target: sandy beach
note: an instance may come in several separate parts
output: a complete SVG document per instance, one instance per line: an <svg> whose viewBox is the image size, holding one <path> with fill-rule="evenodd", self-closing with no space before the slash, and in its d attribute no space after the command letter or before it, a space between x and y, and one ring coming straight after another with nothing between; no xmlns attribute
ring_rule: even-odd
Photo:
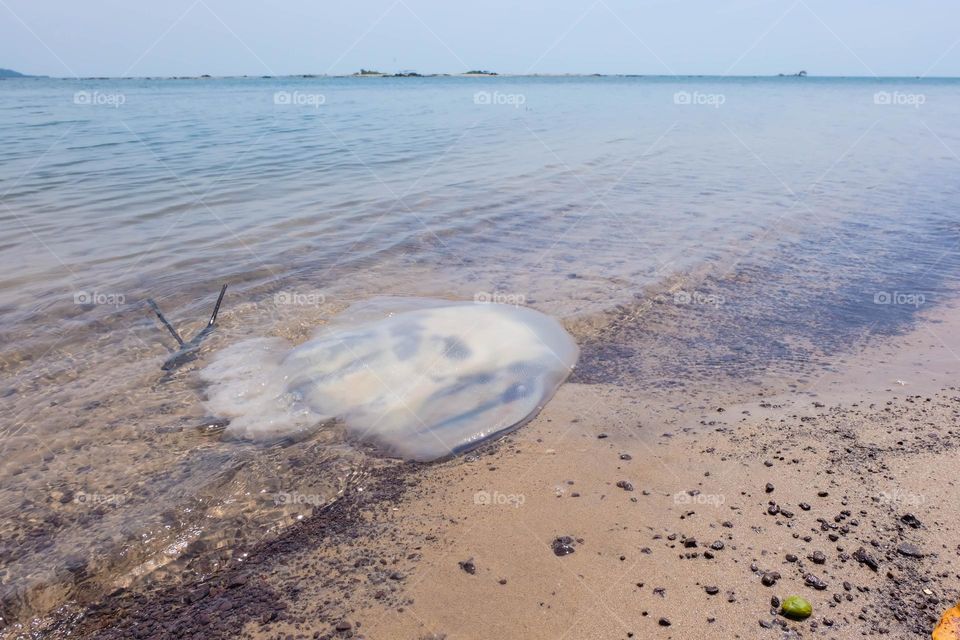
<svg viewBox="0 0 960 640"><path fill-rule="evenodd" d="M807 0L703 2L493 2L464 19L463 8L438 0L332 3L193 0L136 3L0 0L0 306L0 640L534 640L853 639L960 640L960 491L956 462L960 445L960 71L959 4L933 0L863 4Z"/></svg>
<svg viewBox="0 0 960 640"><path fill-rule="evenodd" d="M950 565L960 551L960 513L952 508L958 491L954 474L960 394L949 384L959 369L960 338L954 309L941 305L905 334L872 344L832 364L796 390L747 398L737 388L720 395L713 389L641 393L615 385L567 383L537 418L521 429L466 456L428 465L383 461L340 500L219 567L201 553L176 582L118 591L80 615L64 616L49 634L114 638L492 638L589 638L928 637L940 614L960 598L960 577ZM797 594L813 605L813 615L799 623L778 614L780 602Z"/></svg>

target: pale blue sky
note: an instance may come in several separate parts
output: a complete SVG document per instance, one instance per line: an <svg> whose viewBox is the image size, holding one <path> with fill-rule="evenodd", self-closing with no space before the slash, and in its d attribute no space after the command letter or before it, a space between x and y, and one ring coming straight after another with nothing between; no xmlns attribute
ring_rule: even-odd
<svg viewBox="0 0 960 640"><path fill-rule="evenodd" d="M28 73L61 76L298 74L303 73L350 73L362 67L392 72L402 70L456 73L475 67L507 73L594 73L766 75L805 69L814 75L960 76L960 2L953 0L491 0L470 3L453 0L173 0L0 0L0 66Z"/></svg>

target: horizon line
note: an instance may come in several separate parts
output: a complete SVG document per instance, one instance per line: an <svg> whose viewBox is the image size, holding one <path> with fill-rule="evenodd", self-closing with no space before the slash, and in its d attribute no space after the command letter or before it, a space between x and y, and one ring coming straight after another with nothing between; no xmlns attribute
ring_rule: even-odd
<svg viewBox="0 0 960 640"><path fill-rule="evenodd" d="M218 75L207 74L191 75L134 75L112 76L108 75L68 76L24 74L13 76L0 76L0 80L37 79L64 80L164 80L187 79L262 79L295 78L305 79L316 78L445 78L457 77L478 78L555 78L572 77L684 79L695 78L726 79L752 79L761 78L784 79L840 79L863 80L957 80L960 76L905 75L818 75L806 73L781 74L716 74L702 73L678 74L610 73L576 73L572 72L536 73L483 72L479 73L463 72L459 73L437 72L423 73L405 70L397 72L379 72L335 74L325 73L257 74L240 74Z"/></svg>

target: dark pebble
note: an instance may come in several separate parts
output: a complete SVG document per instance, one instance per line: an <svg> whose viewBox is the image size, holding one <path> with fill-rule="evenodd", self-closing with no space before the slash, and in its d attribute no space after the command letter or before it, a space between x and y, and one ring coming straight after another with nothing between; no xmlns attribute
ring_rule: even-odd
<svg viewBox="0 0 960 640"><path fill-rule="evenodd" d="M879 566L877 561L862 547L861 547L852 554L852 557L860 563L867 566L874 571L877 571Z"/></svg>
<svg viewBox="0 0 960 640"><path fill-rule="evenodd" d="M904 515L900 518L901 522L913 528L920 528L922 523L920 521L915 515L909 513Z"/></svg>
<svg viewBox="0 0 960 640"><path fill-rule="evenodd" d="M554 539L552 543L552 549L556 556L563 556L571 554L575 552L573 538L569 536L562 536Z"/></svg>
<svg viewBox="0 0 960 640"><path fill-rule="evenodd" d="M824 590L827 588L827 584L823 580L816 576L812 574L806 574L804 577L805 584L817 590Z"/></svg>
<svg viewBox="0 0 960 640"><path fill-rule="evenodd" d="M761 578L761 583L765 586L770 587L774 586L781 577L778 572L765 572Z"/></svg>

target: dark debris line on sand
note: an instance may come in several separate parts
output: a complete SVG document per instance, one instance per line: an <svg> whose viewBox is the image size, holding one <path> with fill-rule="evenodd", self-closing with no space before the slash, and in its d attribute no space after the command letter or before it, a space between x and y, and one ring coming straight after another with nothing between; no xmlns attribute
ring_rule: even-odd
<svg viewBox="0 0 960 640"><path fill-rule="evenodd" d="M95 638L103 640L154 639L200 639L236 638L249 623L260 624L262 629L275 622L301 623L306 611L292 611L288 602L296 599L296 584L292 593L278 593L267 578L274 573L276 564L293 553L347 540L362 540L365 535L371 535L375 526L368 517L372 506L398 502L413 482L415 463L384 467L371 472L371 480L362 491L350 491L339 500L292 526L277 537L237 552L238 557L244 550L248 555L243 563L232 562L220 571L188 573L180 584L155 591L119 590L93 606L74 624L65 620L48 636ZM342 611L334 606L328 606L310 615L310 623L326 622L332 631L351 623L342 620ZM329 587L330 597L335 597L339 585L331 583ZM334 635L318 636L313 637L343 637Z"/></svg>

